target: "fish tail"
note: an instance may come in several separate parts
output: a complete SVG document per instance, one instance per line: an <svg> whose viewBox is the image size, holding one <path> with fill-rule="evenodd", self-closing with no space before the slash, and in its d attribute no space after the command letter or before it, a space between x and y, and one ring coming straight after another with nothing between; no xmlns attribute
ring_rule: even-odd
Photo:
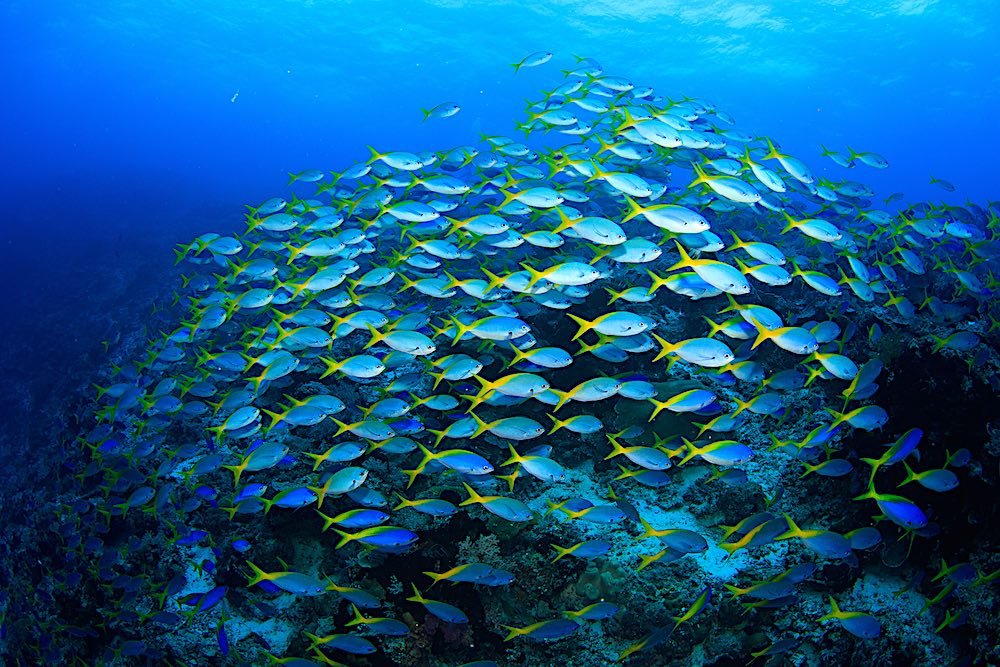
<svg viewBox="0 0 1000 667"><path fill-rule="evenodd" d="M402 282L403 282L403 286L398 290L401 292L411 288L415 287L416 281L410 279L406 276L400 273L401 274L397 274Z"/></svg>
<svg viewBox="0 0 1000 667"><path fill-rule="evenodd" d="M560 219L560 224L550 231L552 232L550 233L557 234L574 226L577 221L570 219L568 215L563 211L561 207L557 206L555 210Z"/></svg>
<svg viewBox="0 0 1000 667"><path fill-rule="evenodd" d="M654 404L655 407L647 421L650 422L654 421L654 420L661 411L669 406L669 401L659 401L654 397L650 397L649 401Z"/></svg>
<svg viewBox="0 0 1000 667"><path fill-rule="evenodd" d="M706 337L712 338L720 331L725 328L725 323L721 324L716 323L710 318L704 315L703 318L709 325L710 329Z"/></svg>
<svg viewBox="0 0 1000 667"><path fill-rule="evenodd" d="M547 500L548 509L543 513L543 516L548 516L553 512L557 510L562 510L566 502L564 501L557 503L552 502Z"/></svg>
<svg viewBox="0 0 1000 667"><path fill-rule="evenodd" d="M699 454L701 454L704 450L699 448L691 442L683 437L683 441L687 447L688 452L677 464L678 467L682 466Z"/></svg>
<svg viewBox="0 0 1000 667"><path fill-rule="evenodd" d="M593 244L587 243L586 246L587 247L594 252L594 257L589 262L590 265L594 265L606 256L610 254L612 251L610 247L599 247Z"/></svg>
<svg viewBox="0 0 1000 667"><path fill-rule="evenodd" d="M833 596L829 596L829 600L831 608L831 612L827 615L820 619L821 620L828 618L836 618L842 615L842 613L836 601Z"/></svg>
<svg viewBox="0 0 1000 667"><path fill-rule="evenodd" d="M477 428L469 438L473 439L489 431L490 425L473 413L472 414L471 409L466 413L469 414L476 424ZM476 400L473 408L483 401L480 400ZM471 397L475 399L479 397Z"/></svg>
<svg viewBox="0 0 1000 667"><path fill-rule="evenodd" d="M686 187L691 188L701 184L705 184L709 183L711 179L701 167L699 164L693 164L692 167L697 177Z"/></svg>
<svg viewBox="0 0 1000 667"><path fill-rule="evenodd" d="M758 327L758 334L751 348L753 350L760 346L762 343L771 338L773 338L773 334L771 334L771 331L763 327Z"/></svg>
<svg viewBox="0 0 1000 667"><path fill-rule="evenodd" d="M485 268L481 268L481 270L489 279L487 287L484 291L484 295L497 288L503 285L507 277L501 277L494 274Z"/></svg>
<svg viewBox="0 0 1000 667"><path fill-rule="evenodd" d="M456 318L453 315L450 319L455 329L455 333L452 342L452 346L457 345L465 334L471 331L475 326L474 324L466 325ZM479 376L473 376L480 380ZM489 292L489 289L485 290Z"/></svg>
<svg viewBox="0 0 1000 667"><path fill-rule="evenodd" d="M504 200L496 207L499 209L503 209L503 208L517 199L520 192L510 192L501 189L500 191L504 196Z"/></svg>
<svg viewBox="0 0 1000 667"><path fill-rule="evenodd" d="M367 147L371 154L371 156L367 162L369 164L384 157L383 155L379 153L376 149L369 145Z"/></svg>
<svg viewBox="0 0 1000 667"><path fill-rule="evenodd" d="M500 465L505 466L515 463L519 463L524 460L522 456L517 452L513 444L508 444L508 448L512 456L505 462Z"/></svg>
<svg viewBox="0 0 1000 667"><path fill-rule="evenodd" d="M661 346L661 351L654 357L653 362L655 362L664 357L670 354L677 349L678 345L671 343L654 333L652 336Z"/></svg>
<svg viewBox="0 0 1000 667"><path fill-rule="evenodd" d="M177 248L173 249L176 257L175 266L181 262L185 257L190 250L193 244L179 244Z"/></svg>
<svg viewBox="0 0 1000 667"><path fill-rule="evenodd" d="M268 415L272 419L271 423L267 429L268 432L275 427L279 423L284 419L285 415L270 411L264 408L261 408L261 411Z"/></svg>
<svg viewBox="0 0 1000 667"><path fill-rule="evenodd" d="M854 497L853 500L858 501L868 499L876 499L878 495L875 490L873 482L874 475L881 462L863 458L862 460L872 466L872 474L869 482L868 489L864 494Z"/></svg>
<svg viewBox="0 0 1000 667"><path fill-rule="evenodd" d="M411 582L411 586L415 595L406 599L409 601L416 602L421 604L428 601L422 596L421 593L414 583Z"/></svg>
<svg viewBox="0 0 1000 667"><path fill-rule="evenodd" d="M371 340L365 345L363 349L368 349L378 343L382 341L389 334L384 334L378 331L374 326L367 322L366 326L369 330L372 335Z"/></svg>
<svg viewBox="0 0 1000 667"><path fill-rule="evenodd" d="M800 226L801 222L791 217L786 211L782 211L782 215L786 220L787 223L780 233L785 234L799 226Z"/></svg>
<svg viewBox="0 0 1000 667"><path fill-rule="evenodd" d="M421 573L425 575L432 579L432 583L428 587L428 589L433 587L437 583L445 578L445 575L427 571Z"/></svg>
<svg viewBox="0 0 1000 667"><path fill-rule="evenodd" d="M255 565L255 564L248 560L247 563L253 572L252 576L248 576L248 582L247 586L250 587L268 579L268 574Z"/></svg>
<svg viewBox="0 0 1000 667"><path fill-rule="evenodd" d="M639 518L641 526L643 527L644 531L637 539L644 539L655 536L655 529L649 523L645 518L640 516Z"/></svg>
<svg viewBox="0 0 1000 667"><path fill-rule="evenodd" d="M353 534L334 528L333 530L339 535L341 536L341 538L335 547L335 549L339 549L355 539L357 537Z"/></svg>
<svg viewBox="0 0 1000 667"><path fill-rule="evenodd" d="M675 244L680 255L680 260L667 269L668 272L692 266L694 262L683 246L679 241L675 240Z"/></svg>
<svg viewBox="0 0 1000 667"><path fill-rule="evenodd" d="M905 460L902 462L906 471L906 475L904 479L897 486L897 488L901 487L917 479L917 474L909 466Z"/></svg>
<svg viewBox="0 0 1000 667"><path fill-rule="evenodd" d="M550 430L547 435L551 435L560 429L565 427L568 421L560 420L553 415L546 412L546 416L553 422L553 426Z"/></svg>
<svg viewBox="0 0 1000 667"><path fill-rule="evenodd" d="M282 243L288 252L289 256L286 263L289 265L293 264L296 258L302 251L302 247L296 248L288 243Z"/></svg>
<svg viewBox="0 0 1000 667"><path fill-rule="evenodd" d="M629 211L627 215L623 218L621 222L624 223L643 213L644 209L638 204L628 195L624 195Z"/></svg>
<svg viewBox="0 0 1000 667"><path fill-rule="evenodd" d="M344 625L349 627L366 623L366 620L362 614L360 610L356 605L352 603L353 619Z"/></svg>
<svg viewBox="0 0 1000 667"><path fill-rule="evenodd" d="M554 544L550 544L551 548L557 553L556 557L550 562L554 563L558 561L562 558L572 553L572 547L568 548L561 547Z"/></svg>
<svg viewBox="0 0 1000 667"><path fill-rule="evenodd" d="M586 353L595 350L604 344L600 341L596 342L592 344L588 344L582 340L577 340L577 342L580 347L578 351L574 352L572 356L576 357Z"/></svg>
<svg viewBox="0 0 1000 667"><path fill-rule="evenodd" d="M619 133L626 129L634 126L637 122L635 118L631 114L627 107L621 107L619 110L624 118L623 122L616 128L616 132ZM597 79L588 73L587 76L591 80L587 83L591 83Z"/></svg>
<svg viewBox="0 0 1000 667"><path fill-rule="evenodd" d="M509 491L513 492L515 483L519 475L520 465L511 474L507 475L496 475L497 478L508 482Z"/></svg>
<svg viewBox="0 0 1000 667"><path fill-rule="evenodd" d="M436 326L432 323L428 323L428 325L432 331L432 338L436 339L441 336L446 335L448 328L448 324L449 324L447 320L441 320L440 326ZM446 289L449 289L455 285L448 285ZM425 366L427 360L424 360Z"/></svg>
<svg viewBox="0 0 1000 667"><path fill-rule="evenodd" d="M788 530L775 537L773 541L779 541L803 536L803 532L795 523L788 513L784 513L784 517L788 525Z"/></svg>
<svg viewBox="0 0 1000 667"><path fill-rule="evenodd" d="M579 327L576 333L570 340L574 341L581 337L586 331L588 331L594 327L594 323L590 322L570 313L566 313L568 317L578 324Z"/></svg>
<svg viewBox="0 0 1000 667"><path fill-rule="evenodd" d="M445 374L445 370L437 373L432 373L428 374L435 380L433 384L432 389L436 389L440 383L444 378Z"/></svg>
<svg viewBox="0 0 1000 667"><path fill-rule="evenodd" d="M484 498L479 494L467 483L463 483L464 488L469 494L469 498L461 502L459 506L469 506L467 505L482 503Z"/></svg>
<svg viewBox="0 0 1000 667"><path fill-rule="evenodd" d="M834 419L829 428L833 428L845 422L850 422L848 414L835 411L831 408L824 408Z"/></svg>
<svg viewBox="0 0 1000 667"><path fill-rule="evenodd" d="M765 138L768 146L769 150L761 159L770 159L783 158L788 156L779 153L776 148L774 144L770 138ZM849 152L851 150L848 148ZM853 158L853 151L852 156Z"/></svg>
<svg viewBox="0 0 1000 667"><path fill-rule="evenodd" d="M741 547L738 542L732 542L728 543L721 543L717 546L726 552L726 559L733 555L736 551L740 549Z"/></svg>
<svg viewBox="0 0 1000 667"><path fill-rule="evenodd" d="M528 359L527 355L516 346L512 345L510 348L513 353L514 353L514 357L505 365L503 370L505 371L511 367L515 364L521 361Z"/></svg>
<svg viewBox="0 0 1000 667"><path fill-rule="evenodd" d="M397 492L395 494L400 501L393 509L393 511L413 506L416 503Z"/></svg>
<svg viewBox="0 0 1000 667"><path fill-rule="evenodd" d="M524 263L519 264L524 270L528 272L531 277L525 289L529 289L535 285L538 281L542 280L545 276L544 272L538 271Z"/></svg>
<svg viewBox="0 0 1000 667"><path fill-rule="evenodd" d="M410 488L419 475L423 472L427 465L426 459L417 466L417 467L412 470L402 470L403 474L407 476L408 480L406 483L406 488Z"/></svg>

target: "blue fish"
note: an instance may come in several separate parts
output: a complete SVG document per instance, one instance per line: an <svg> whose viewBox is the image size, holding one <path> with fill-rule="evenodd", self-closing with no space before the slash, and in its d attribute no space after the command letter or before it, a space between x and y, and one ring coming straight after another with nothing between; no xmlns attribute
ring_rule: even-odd
<svg viewBox="0 0 1000 667"><path fill-rule="evenodd" d="M505 642L518 637L525 637L536 640L547 641L554 641L565 637L577 631L581 625L569 619L552 619L538 622L522 628L507 626L501 626L509 631L504 640Z"/></svg>
<svg viewBox="0 0 1000 667"><path fill-rule="evenodd" d="M217 630L217 638L220 651L224 657L229 655L229 642L225 628L225 616L223 616L218 625Z"/></svg>

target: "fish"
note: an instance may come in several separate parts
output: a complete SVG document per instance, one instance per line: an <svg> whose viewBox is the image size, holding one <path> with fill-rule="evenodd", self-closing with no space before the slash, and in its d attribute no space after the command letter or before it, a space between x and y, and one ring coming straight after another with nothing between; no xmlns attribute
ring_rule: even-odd
<svg viewBox="0 0 1000 667"><path fill-rule="evenodd" d="M409 601L418 603L424 606L426 610L446 623L463 624L469 624L469 618L464 612L453 605L439 601L424 598L420 591L417 588L415 584L411 584L414 595L405 599Z"/></svg>
<svg viewBox="0 0 1000 667"><path fill-rule="evenodd" d="M420 538L417 534L407 529L393 526L384 526L380 525L364 529L356 533L350 533L336 529L333 530L341 537L335 548L339 549L352 542L358 542L364 546L376 549L385 548L394 549L411 545Z"/></svg>
<svg viewBox="0 0 1000 667"><path fill-rule="evenodd" d="M623 446L613 435L605 435L612 446L612 451L603 460L607 460L623 454L632 462L648 470L666 470L672 466L669 454L660 449L644 446Z"/></svg>
<svg viewBox="0 0 1000 667"><path fill-rule="evenodd" d="M461 109L459 105L449 102L444 102L427 109L421 109L423 116L423 121L426 121L430 118L447 118L456 115Z"/></svg>
<svg viewBox="0 0 1000 667"><path fill-rule="evenodd" d="M326 370L319 377L321 379L338 372L353 378L368 379L379 375L387 369L379 358L369 355L355 355L344 359L333 359L322 356L318 358L326 365Z"/></svg>
<svg viewBox="0 0 1000 667"><path fill-rule="evenodd" d="M310 650L320 646L338 649L356 655L365 655L377 652L376 646L366 639L357 635L343 633L327 635L321 637L307 632L302 633L311 641Z"/></svg>
<svg viewBox="0 0 1000 667"><path fill-rule="evenodd" d="M440 581L450 581L453 583L463 582L478 583L483 583L496 576L499 570L483 563L469 563L458 565L443 573L425 572L422 573L432 579L431 588Z"/></svg>
<svg viewBox="0 0 1000 667"><path fill-rule="evenodd" d="M747 664L751 664L758 658L784 654L795 650L801 645L802 641L797 639L793 639L789 638L776 641L759 651L751 652L752 660Z"/></svg>
<svg viewBox="0 0 1000 667"><path fill-rule="evenodd" d="M394 512L404 508L411 508L422 513L437 517L449 516L456 513L458 510L452 503L438 498L433 498L414 500L410 500L397 493L400 503L393 508Z"/></svg>
<svg viewBox="0 0 1000 667"><path fill-rule="evenodd" d="M382 511L370 508L356 508L358 509L347 510L331 517L316 509L317 513L323 521L324 525L321 532L325 532L334 525L350 529L365 529L380 525L389 519L389 515Z"/></svg>
<svg viewBox="0 0 1000 667"><path fill-rule="evenodd" d="M410 633L409 627L404 623L396 619L384 617L365 617L357 606L352 603L353 619L345 623L345 627L351 627L362 625L369 629L377 634L382 634L392 636L404 636Z"/></svg>
<svg viewBox="0 0 1000 667"><path fill-rule="evenodd" d="M571 340L576 340L586 332L592 330L607 336L631 336L640 334L655 327L655 323L648 318L624 311L608 312L591 322L589 322L570 313L566 314L580 326L578 330Z"/></svg>
<svg viewBox="0 0 1000 667"><path fill-rule="evenodd" d="M521 501L515 498L500 496L482 496L466 483L464 487L469 496L466 500L460 503L461 508L472 504L478 504L491 513L507 521L517 523L530 521L535 517L530 509Z"/></svg>
<svg viewBox="0 0 1000 667"><path fill-rule="evenodd" d="M906 471L906 477L897 485L900 487L915 481L925 488L938 492L942 492L951 490L958 486L959 482L957 475L953 472L944 468L938 469L927 470L917 473L913 471L905 461L902 462Z"/></svg>
<svg viewBox="0 0 1000 667"><path fill-rule="evenodd" d="M556 503L547 500L549 508L546 512L546 516L555 511L560 511L570 520L581 520L589 523L606 524L622 523L626 518L625 512L617 506L603 505L595 505L584 499L572 499Z"/></svg>
<svg viewBox="0 0 1000 667"><path fill-rule="evenodd" d="M737 269L728 264L716 260L700 259L692 259L681 243L674 241L681 257L679 261L667 268L668 272L691 267L705 282L718 289L729 294L740 295L749 293L751 289L743 274Z"/></svg>
<svg viewBox="0 0 1000 667"><path fill-rule="evenodd" d="M808 530L801 530L786 512L785 519L788 524L788 530L774 538L775 542L795 538L801 539L806 546L822 557L834 559L841 559L849 557L852 552L849 539L835 532L818 529Z"/></svg>
<svg viewBox="0 0 1000 667"><path fill-rule="evenodd" d="M697 457L715 465L726 466L738 465L747 461L753 456L752 450L744 444L731 440L723 440L710 442L700 447L685 438L681 438L688 452L676 465L681 466Z"/></svg>
<svg viewBox="0 0 1000 667"><path fill-rule="evenodd" d="M525 137L483 136L476 145L369 151L367 159L290 174L295 191L249 206L241 230L202 234L174 249L183 271L172 313L160 308L149 317L162 332L96 388L93 434L83 437L90 460L75 473L86 492L57 512L61 543L93 565L97 595L120 595L119 605L101 604L124 632L135 596L148 594L162 607L175 598L190 617L222 604L227 590L214 582L154 584L143 572L153 546L135 535L138 525L167 522L156 559L190 563L202 581L231 575L228 555L287 547L277 529L285 519L300 519L302 540L333 541L343 572L370 572L372 592L287 568L268 573L249 563L248 587L303 598L333 593L353 605L350 626L403 638L412 618L365 617L360 610L401 607L424 615L414 634L441 624L465 625L485 653L483 617L506 620L471 586L451 603L426 597L439 581L499 587L542 577L529 549L511 550L513 535L534 537L554 566L606 571L629 564L642 582L676 560L709 552L710 531L662 513L642 499L683 482L709 505L764 483L763 509L782 503L783 517L762 510L722 529L718 547L742 569L760 564L771 544L796 540L821 559L847 561L845 585L868 570L862 552L896 536L928 538L947 528L929 522L941 509L930 492L952 492L968 475L969 450L949 451L941 468L921 445L924 425L898 424L878 386L899 381L897 344L908 339L927 360L967 360L971 373L986 372L999 324L993 311L996 207L882 200L866 183L845 179L835 168L889 167L878 152L827 151L823 172L742 126L708 100L683 98L604 71L594 59L579 59L555 85L527 103L513 126ZM621 651L620 660L655 648L709 607L714 587L725 586L747 611L773 609L793 615L797 585L815 574L815 563L789 564L783 572L757 581L709 581L693 568L691 591L701 591L684 611ZM602 575L608 593L524 627L505 626L505 639L562 640L594 621L639 616L631 590ZM859 457L869 468L868 490L855 498L878 506L878 528L853 511L828 526L804 499L837 500ZM371 655L381 650L361 635L328 633L308 626L309 658L271 657L281 664L338 664L326 651ZM964 584L984 585L997 577L961 563L942 567L927 610ZM830 619L862 638L879 636L878 619L860 612L842 612L831 599ZM385 583L379 576L430 562L458 564L419 582ZM241 652L231 618L215 625L220 652ZM864 432L896 427L904 435L878 449ZM781 640L751 654L755 659L793 651L798 641ZM425 120L452 117L459 106L449 102L422 111ZM290 611L251 598L251 607L287 622ZM550 61L544 50L515 63L515 73ZM509 562L511 571L469 561L462 543L490 562ZM183 615L150 611L157 625L177 626ZM538 606L537 589L519 586L518 601ZM575 661L576 639L559 645L563 662ZM961 623L960 610L948 608L940 631ZM219 490L223 469L233 473L233 492ZM808 586L829 594L827 582L817 576ZM127 651L145 655L146 645L131 639ZM234 522L210 520L219 508ZM708 462L710 476L688 463ZM53 573L58 588L72 580Z"/></svg>
<svg viewBox="0 0 1000 667"><path fill-rule="evenodd" d="M710 602L712 597L712 588L707 586L703 590L688 607L686 611L681 615L670 617L674 621L673 632L682 624L691 620L701 613Z"/></svg>
<svg viewBox="0 0 1000 667"><path fill-rule="evenodd" d="M735 359L733 352L723 343L710 338L696 338L683 340L676 343L671 343L653 333L653 338L660 344L661 350L653 359L654 363L665 356L673 355L682 360L707 368L717 368L727 365ZM674 362L673 358L670 363Z"/></svg>
<svg viewBox="0 0 1000 667"><path fill-rule="evenodd" d="M853 464L849 461L845 459L828 459L817 464L811 464L803 461L802 464L805 470L800 477L804 477L812 473L828 477L840 477L849 474L853 469Z"/></svg>
<svg viewBox="0 0 1000 667"><path fill-rule="evenodd" d="M265 443L261 441L250 447L238 465L223 465L222 467L234 472L234 487L238 486L243 472L250 471L254 472L268 469L277 465L287 454L289 450L287 446L277 442Z"/></svg>
<svg viewBox="0 0 1000 667"><path fill-rule="evenodd" d="M881 633L881 622L873 616L862 612L849 612L841 610L831 595L829 599L831 612L819 618L819 622L830 620L837 620L843 628L852 634L862 639L872 639L878 637Z"/></svg>
<svg viewBox="0 0 1000 667"><path fill-rule="evenodd" d="M517 63L510 65L514 68L515 74L522 68L527 67L536 67L546 63L551 59L553 54L551 52L543 51L538 51L530 54Z"/></svg>
<svg viewBox="0 0 1000 667"><path fill-rule="evenodd" d="M589 620L603 620L614 617L622 608L618 605L613 603L601 601L592 604L578 610L568 611L564 611L563 614L567 619L574 621L578 619Z"/></svg>
<svg viewBox="0 0 1000 667"><path fill-rule="evenodd" d="M769 340L779 347L794 354L805 355L813 354L818 350L819 344L812 332L802 327L780 327L772 329L767 328L751 316L751 323L757 328L758 334L751 349L756 349L764 342Z"/></svg>
<svg viewBox="0 0 1000 667"><path fill-rule="evenodd" d="M248 579L248 587L265 582L271 583L283 591L299 596L312 597L321 595L326 592L326 585L321 581L309 575L291 571L265 572L251 562L246 561L253 573Z"/></svg>
<svg viewBox="0 0 1000 667"><path fill-rule="evenodd" d="M510 456L501 466L517 465L534 477L543 481L552 482L563 481L566 477L566 473L563 467L555 461L545 456L531 455L525 456L517 453L513 445L509 445Z"/></svg>
<svg viewBox="0 0 1000 667"><path fill-rule="evenodd" d="M556 641L576 632L581 626L573 620L560 618L540 621L521 628L503 625L509 634L504 638L504 642L520 637L524 637L538 641Z"/></svg>
<svg viewBox="0 0 1000 667"><path fill-rule="evenodd" d="M928 523L928 519L925 513L915 503L904 497L891 494L882 494L877 492L874 487L874 483L870 482L867 492L854 498L854 500L874 499L884 516L894 523L908 530L915 530L925 527Z"/></svg>
<svg viewBox="0 0 1000 667"><path fill-rule="evenodd" d="M566 556L573 556L586 559L598 557L606 554L611 548L611 543L604 540L587 540L576 544L566 548L560 547L554 544L550 545L557 554L552 561L554 563Z"/></svg>

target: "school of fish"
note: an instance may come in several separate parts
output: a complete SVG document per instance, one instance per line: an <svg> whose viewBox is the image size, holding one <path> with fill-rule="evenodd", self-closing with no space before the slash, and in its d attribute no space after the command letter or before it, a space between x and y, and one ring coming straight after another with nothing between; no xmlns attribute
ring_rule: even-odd
<svg viewBox="0 0 1000 667"><path fill-rule="evenodd" d="M247 209L245 229L231 235L205 233L176 250L184 277L174 302L185 318L150 342L147 355L117 368L111 383L98 388L96 424L84 439L91 463L77 475L89 492L64 512L67 546L84 573L115 594L103 628L73 628L80 638L120 632L113 655L170 658L169 639L128 629L159 628L167 636L194 620L210 619L218 654L287 665L394 664L412 638L432 623L467 639L490 634L503 649L521 642L551 642L571 663L585 626L633 617L637 592L684 566L689 592L681 604L664 605L662 625L621 625L606 640L622 663L665 651L682 625L701 622L729 595L750 613L799 606L802 583L831 561L853 566L879 543L923 539L947 530L930 506L907 497L914 485L944 494L958 486L972 454L960 444L927 443L919 424L899 424L879 403L879 337L895 332L928 331L925 348L982 365L995 364L998 214L989 208L874 201L875 192L859 181L822 178L773 140L738 128L729 114L703 99L665 97L586 58L570 66L557 86L529 104L512 137L485 135L480 143L413 153L372 148L365 162L293 174L294 195L275 196ZM675 492L690 478L717 493L746 494L758 484L760 504L718 526L674 525L659 520L656 506L676 507ZM532 582L604 559L627 564L627 584L582 608L560 608L555 590L539 594ZM999 575L965 563L945 566L926 596L943 629L962 620L962 590L991 583ZM321 598L336 627L313 622L284 646L261 645L236 617L294 618L309 598ZM808 476L822 492L859 510L842 517L815 514L783 497L773 470L792 477ZM838 627L860 642L880 636L881 620L867 608L842 608L834 593L816 628ZM497 536L509 564L460 561L454 527ZM511 664L490 644L457 640L436 657L470 667ZM823 150L840 174L889 167L877 153ZM507 591L522 607L500 612L466 604L473 594ZM721 548L738 573L726 580L690 564ZM373 566L406 573L397 591L365 585ZM743 575L781 547L786 565L763 580ZM801 640L774 632L771 645L745 659L792 653ZM883 452L860 454L851 443L860 432L882 433ZM427 122L444 122L460 108L451 102L422 111ZM515 71L545 64L552 55L541 51L514 65ZM277 538L293 525L298 532L283 550ZM553 612L532 615L543 601Z"/></svg>

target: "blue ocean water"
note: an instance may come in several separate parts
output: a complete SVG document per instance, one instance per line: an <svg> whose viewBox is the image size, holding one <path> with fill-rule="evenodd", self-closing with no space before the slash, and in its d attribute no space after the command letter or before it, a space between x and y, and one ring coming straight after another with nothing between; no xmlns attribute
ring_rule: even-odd
<svg viewBox="0 0 1000 667"><path fill-rule="evenodd" d="M562 0L550 2L37 2L11 0L0 7L0 124L4 129L0 199L7 204L0 261L8 271L7 313L0 337L5 382L0 390L4 445L0 455L11 492L2 503L18 539L7 548L13 559L36 549L67 549L68 534L40 533L30 517L73 502L78 460L94 384L110 383L109 367L145 353L147 336L172 330L179 318L169 305L185 267L175 268L173 248L207 232L242 233L246 206L289 195L288 174L314 168L337 172L369 158L368 144L381 151L437 151L464 145L486 146L481 135L523 137L513 124L524 119L526 103L557 87L578 56L594 58L607 74L620 75L673 101L690 95L732 115L740 129L777 140L782 150L807 162L818 178L859 180L873 187L876 202L900 191L908 204L987 207L994 200L1000 140L992 114L1000 97L993 41L1000 15L989 2L947 3L933 0L790 2L642 2ZM4 565L7 652L28 663L51 646L85 648L88 660L102 660L102 649L149 638L124 621L117 632L60 634L59 611L33 619L8 603L43 581L44 601L65 608L68 585L46 568L27 573L10 561ZM930 374L897 367L897 408L948 422L934 387L950 388L945 406L969 408L950 436L967 435L971 442L935 442L939 450L984 444L996 411L996 388L951 377L966 365L921 361ZM922 551L923 565L954 554L986 573L997 568L995 539L975 549L936 547ZM776 641L775 627L794 634L827 610L815 606L778 618L755 619L753 629ZM846 155L848 148L882 154L891 165L882 171L860 164L847 171L821 155L823 145ZM997 660L972 638L945 634L949 659ZM409 664L459 664L474 657L438 640L432 651ZM996 449L975 452L986 472L961 487L989 491L996 480ZM476 619L500 641L499 624L529 625L507 609L483 611ZM715 645L718 660L744 660L768 643L746 631L746 651ZM881 600L878 566L846 578L864 583L858 596ZM967 592L954 611L991 609L986 584ZM871 654L907 658L899 633L886 632ZM616 651L651 629L650 623L613 629ZM581 644L555 649L500 664L546 664L562 649L574 656ZM462 107L454 117L422 120L421 110L449 101ZM997 310L993 291L974 310L984 334ZM515 72L511 64L538 50L553 52L551 61ZM842 633L811 644L814 656L857 640ZM401 648L385 650L364 664L407 664ZM106 609L96 602L83 604L94 613L61 621L83 629ZM664 610L677 615L702 589L691 585ZM880 440L890 442L915 424L912 418L893 425ZM245 590L240 566L232 565L225 586ZM532 135L529 145L570 143L570 138ZM918 306L927 292L922 284L909 295ZM954 192L930 182L931 176L954 183ZM631 572L608 590L634 585ZM984 281L995 255L975 271ZM207 665L182 650L172 657ZM900 613L894 629L914 620ZM719 625L712 636L736 636ZM598 584L618 574L593 574ZM943 653L919 658L933 665ZM247 660L264 659L247 648Z"/></svg>

